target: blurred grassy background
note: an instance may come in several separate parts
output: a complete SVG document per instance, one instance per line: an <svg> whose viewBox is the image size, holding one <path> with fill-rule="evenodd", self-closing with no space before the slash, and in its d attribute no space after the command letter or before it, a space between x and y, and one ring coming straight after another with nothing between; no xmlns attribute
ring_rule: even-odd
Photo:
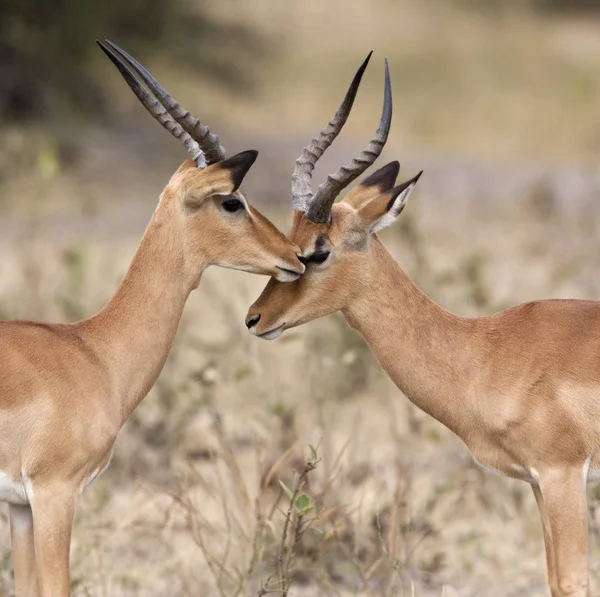
<svg viewBox="0 0 600 597"><path fill-rule="evenodd" d="M376 50L345 132L324 157L315 178L349 160L373 133L380 112L383 55L389 56L396 110L390 140L381 161L400 158L407 176L424 167L426 175L397 226L385 232L386 243L411 276L441 305L464 315L488 313L537 297L600 297L598 214L600 194L600 11L593 1L373 0L368 3L260 0L56 2L8 0L0 13L0 317L73 321L92 314L108 300L125 272L166 180L186 156L178 144L149 117L93 42L106 36L138 57L187 108L213 126L230 152L255 147L262 154L245 182L249 198L285 229L290 222L290 175L301 148L333 114L356 67L370 49ZM525 484L496 477L476 467L460 442L434 421L417 412L381 372L361 340L337 316L314 322L270 344L248 337L242 320L266 279L217 269L208 272L187 306L175 346L159 382L122 432L110 469L85 492L78 515L73 552L74 595L256 595L275 568L285 506L276 479L293 485L293 470L306 455L308 443L318 444L322 459L307 488L320 517L298 544L292 570L294 595L406 595L489 596L547 595L541 531L533 497ZM592 594L600 584L600 492L590 487ZM1 529L0 593L12 594L6 518Z"/></svg>

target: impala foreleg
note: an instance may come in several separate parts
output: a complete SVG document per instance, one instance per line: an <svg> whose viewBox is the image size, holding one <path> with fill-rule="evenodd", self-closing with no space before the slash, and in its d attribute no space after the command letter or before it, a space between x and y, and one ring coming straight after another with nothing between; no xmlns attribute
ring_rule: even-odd
<svg viewBox="0 0 600 597"><path fill-rule="evenodd" d="M568 469L556 469L548 470L540 474L538 487L534 491L542 520L548 567L548 577L553 597L589 597L588 564L588 518L585 489L582 468L576 467Z"/></svg>
<svg viewBox="0 0 600 597"><path fill-rule="evenodd" d="M51 484L34 485L29 493L32 506L34 529L34 540L40 597L70 597L69 557L71 537L77 492L73 487L61 483Z"/></svg>
<svg viewBox="0 0 600 597"><path fill-rule="evenodd" d="M38 592L34 540L33 521L32 512L29 504L25 506L10 504L9 508L11 543L14 572L15 592L16 597L37 597Z"/></svg>

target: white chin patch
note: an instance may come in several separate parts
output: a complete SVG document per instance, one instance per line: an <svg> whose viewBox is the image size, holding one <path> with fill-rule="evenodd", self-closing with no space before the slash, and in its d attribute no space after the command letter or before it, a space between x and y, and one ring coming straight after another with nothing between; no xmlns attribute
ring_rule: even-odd
<svg viewBox="0 0 600 597"><path fill-rule="evenodd" d="M282 282L292 282L296 280L300 277L300 274L294 273L295 272L286 271L280 270L275 277L277 281Z"/></svg>
<svg viewBox="0 0 600 597"><path fill-rule="evenodd" d="M259 336L262 339L269 340L273 340L277 338L281 335L282 331L282 328L278 328L276 329L266 333Z"/></svg>

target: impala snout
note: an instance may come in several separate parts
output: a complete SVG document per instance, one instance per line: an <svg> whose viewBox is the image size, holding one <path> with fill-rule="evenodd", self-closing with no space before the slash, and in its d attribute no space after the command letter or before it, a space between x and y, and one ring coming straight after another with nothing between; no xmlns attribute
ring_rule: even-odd
<svg viewBox="0 0 600 597"><path fill-rule="evenodd" d="M252 208L251 213L253 224L261 239L260 253L253 255L251 259L262 262L262 271L256 271L270 276L280 282L292 282L298 279L305 271L305 266L302 260L302 253L299 247L292 242L261 214Z"/></svg>
<svg viewBox="0 0 600 597"><path fill-rule="evenodd" d="M249 332L259 338L267 340L273 340L279 337L285 329L285 323L277 327L269 329L263 331L262 326L258 325L261 318L260 314L246 317L246 322Z"/></svg>
<svg viewBox="0 0 600 597"><path fill-rule="evenodd" d="M275 271L270 275L280 282L292 282L298 279L305 271L305 265L301 260L302 254L299 248L288 240L282 235L282 238L288 246L285 253L279 255L279 262L276 264Z"/></svg>
<svg viewBox="0 0 600 597"><path fill-rule="evenodd" d="M255 314L257 315L249 315L247 316L245 321L246 325L249 330L256 324L259 322L260 318L260 314Z"/></svg>
<svg viewBox="0 0 600 597"><path fill-rule="evenodd" d="M298 260L296 264L284 264L276 266L277 270L274 274L275 279L281 282L292 282L296 280L304 273L305 269L305 265Z"/></svg>
<svg viewBox="0 0 600 597"><path fill-rule="evenodd" d="M268 283L263 292L255 302L249 309L245 321L248 331L253 335L261 339L270 340L277 338L289 327L287 318L290 314L286 312L286 296L280 296L280 300L271 301L271 294L273 289L277 289L285 293L294 289L298 283L286 284L281 284L276 280L272 278Z"/></svg>
<svg viewBox="0 0 600 597"><path fill-rule="evenodd" d="M251 334L263 339L270 340L274 339L280 336L283 330L283 324L271 326L267 325L260 325L261 319L261 313L255 310L254 306L252 306L249 311L245 321L247 328Z"/></svg>

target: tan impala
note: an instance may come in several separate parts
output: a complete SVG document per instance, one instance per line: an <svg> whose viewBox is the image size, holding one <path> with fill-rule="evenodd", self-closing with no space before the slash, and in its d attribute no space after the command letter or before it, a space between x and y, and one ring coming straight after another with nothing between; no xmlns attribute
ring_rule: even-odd
<svg viewBox="0 0 600 597"><path fill-rule="evenodd" d="M248 313L247 324L252 334L267 339L276 338L285 330L339 310L363 336L378 360L402 392L415 404L460 436L480 464L531 484L541 516L546 552L549 583L553 596L588 596L586 483L599 475L600 463L596 454L600 443L600 302L572 300L547 300L523 304L486 317L466 318L453 315L429 299L407 276L378 239L376 232L397 219L420 175L395 187L399 162L389 163L354 188L341 202L333 204L337 195L364 167L343 168L312 195L310 184L313 165L341 130L356 91L353 84L333 121L303 152L297 162L292 184L294 217L289 239L301 248L307 272L291 285L272 279ZM387 127L379 137L385 141Z"/></svg>
<svg viewBox="0 0 600 597"><path fill-rule="evenodd" d="M109 304L91 318L71 325L12 321L0 322L0 499L9 503L16 590L17 597L64 597L69 595L69 545L77 495L107 466L119 430L156 381L171 347L188 294L198 286L202 273L210 264L270 275L283 282L294 280L305 270L294 245L246 201L238 186L257 157L256 151L247 151L227 159L218 138L174 101L139 63L110 42L100 44L143 104L159 122L183 143L192 157L179 168L166 186L127 274ZM135 79L132 68L147 85L156 99Z"/></svg>

